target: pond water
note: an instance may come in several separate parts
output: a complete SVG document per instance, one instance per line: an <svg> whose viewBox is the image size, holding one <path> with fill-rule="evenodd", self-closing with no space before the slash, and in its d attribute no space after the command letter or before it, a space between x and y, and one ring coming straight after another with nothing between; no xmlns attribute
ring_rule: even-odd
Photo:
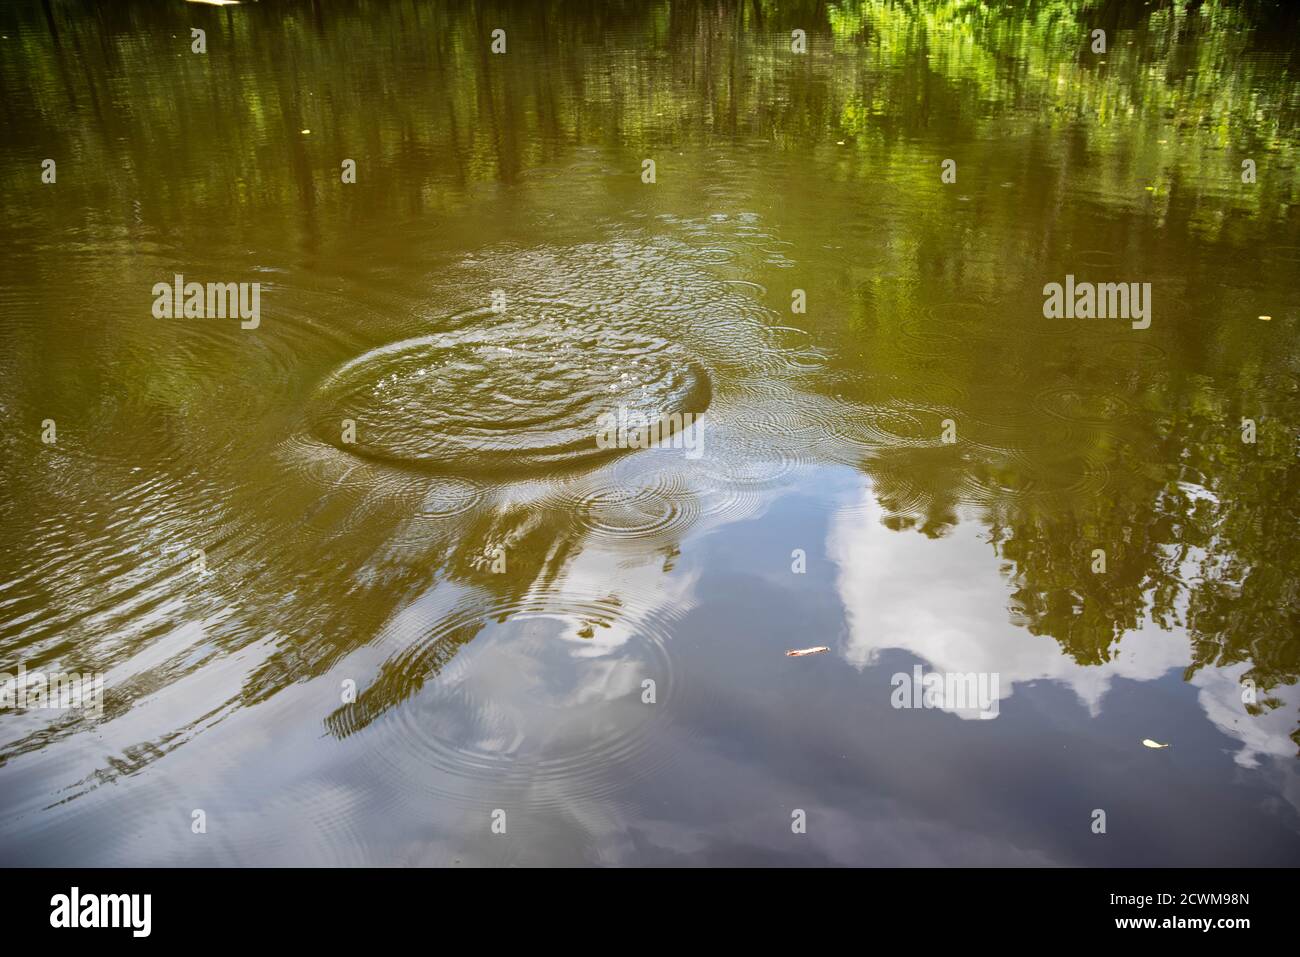
<svg viewBox="0 0 1300 957"><path fill-rule="evenodd" d="M1 11L0 483L0 663L15 701L0 712L0 860L7 864L413 864L1300 865L1300 313L1299 32L1238 3L1121 5L840 2L356 3L44 4ZM58 709L16 705L37 672L101 675L102 707ZM1111 316L1047 315L1050 284L1096 287ZM256 323L208 308L207 283L258 285ZM195 309L155 311L174 281Z"/></svg>

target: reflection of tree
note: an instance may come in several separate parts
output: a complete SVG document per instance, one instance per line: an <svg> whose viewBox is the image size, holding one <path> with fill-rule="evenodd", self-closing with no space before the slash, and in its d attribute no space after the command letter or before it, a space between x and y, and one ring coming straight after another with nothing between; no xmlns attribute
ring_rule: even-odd
<svg viewBox="0 0 1300 957"><path fill-rule="evenodd" d="M1174 112L1192 118L1171 163L1201 180L1225 143L1263 153L1285 147L1298 110L1284 71L1267 72L1241 55L1268 30L1250 30L1254 9L1210 2L1193 20L1200 25L1192 43L1183 36L1190 16L1168 5L1093 4L1076 0L990 6L969 0L904 3L858 0L774 3L769 0L602 4L581 12L560 4L429 3L410 7L360 1L326 8L311 4L220 11L143 3L81 4L3 11L9 34L3 81L12 141L79 157L79 166L102 175L67 178L65 189L139 213L137 226L169 235L176 225L206 220L213 229L294 225L309 245L326 231L325 216L379 223L444 206L471 180L517 182L525 171L554 164L575 146L665 149L697 135L773 139L796 151L847 137L869 154L942 127L948 143L967 142L995 107L1023 125L1046 128L1086 116L1119 135L1107 150L1117 170L1147 169L1152 151L1142 120ZM1130 28L1146 23L1140 46L1116 46L1103 70L1081 53L1089 27ZM604 69L600 43L619 36L637 37L628 70ZM6 211L29 174L26 157L0 170ZM1230 201L1254 213L1276 209L1276 189L1262 185ZM487 54L484 35L499 19L510 22L510 56ZM335 189L342 155L362 162L357 191ZM809 57L789 56L789 30L806 29L815 44ZM208 30L209 54L188 54L189 26ZM377 57L395 67L376 74Z"/></svg>
<svg viewBox="0 0 1300 957"><path fill-rule="evenodd" d="M1191 518L1206 546L1189 599L1188 628L1193 637L1194 659L1187 676L1204 667L1221 667L1249 661L1252 667L1244 674L1265 693L1280 684L1294 684L1300 674L1300 551L1295 547L1300 530L1300 475L1287 433L1270 432L1267 443L1252 446L1241 443L1233 426L1188 444L1207 460L1201 467L1213 498L1194 509ZM1277 707L1279 700L1260 696L1259 707ZM1299 730L1291 735L1300 744Z"/></svg>
<svg viewBox="0 0 1300 957"><path fill-rule="evenodd" d="M865 466L890 528L941 535L956 522L962 498L978 501L992 543L1012 584L1011 619L1033 634L1052 638L1079 665L1102 664L1112 659L1123 636L1150 621L1162 628L1185 627L1193 650L1187 680L1200 670L1250 663L1242 678L1252 680L1260 693L1253 714L1282 704L1268 691L1300 680L1300 514L1300 473L1281 411L1254 445L1242 443L1237 411L1191 385L1194 395L1170 408L1150 409L1152 426L1135 423L1125 442L1094 442L1088 458L1110 481L1099 493L1038 494L1032 477L1048 474L1032 449L1012 460L987 450L959 458L956 449L929 447L880 450ZM951 412L959 421L979 418L977 402ZM1105 572L1094 573L1094 549L1105 550ZM1244 382L1245 395L1266 395L1258 383Z"/></svg>
<svg viewBox="0 0 1300 957"><path fill-rule="evenodd" d="M1014 586L1012 617L1035 635L1051 636L1077 663L1099 664L1111 659L1122 636L1148 620L1166 629L1182 623L1191 639L1193 657L1186 678L1203 668L1250 663L1245 675L1261 692L1255 713L1282 703L1266 692L1300 679L1300 551L1296 549L1300 474L1280 419L1255 445L1242 443L1236 415L1206 392L1159 414L1159 434L1146 436L1144 463L1122 461L1133 447L1115 443L1108 463L1112 484L1101 493L1042 508L1016 495L988 509L991 538ZM883 490L879 496L896 528L921 520L927 528L951 515L956 482L981 476L990 465L974 463L968 473L940 466L934 455L910 461L891 454L870 466ZM1106 572L1092 572L1094 548L1105 550ZM1263 394L1254 383L1243 383L1245 394ZM900 512L899 500L913 503Z"/></svg>

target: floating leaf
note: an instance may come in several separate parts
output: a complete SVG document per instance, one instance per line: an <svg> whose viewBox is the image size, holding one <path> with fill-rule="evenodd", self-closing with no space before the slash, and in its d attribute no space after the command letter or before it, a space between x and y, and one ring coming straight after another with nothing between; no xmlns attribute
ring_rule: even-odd
<svg viewBox="0 0 1300 957"><path fill-rule="evenodd" d="M1170 745L1157 742L1149 738L1145 738L1142 742L1145 747L1156 749L1161 749L1170 747Z"/></svg>
<svg viewBox="0 0 1300 957"><path fill-rule="evenodd" d="M798 657L827 652L830 650L828 646L817 646L809 648L792 650L786 651L786 656L794 657Z"/></svg>

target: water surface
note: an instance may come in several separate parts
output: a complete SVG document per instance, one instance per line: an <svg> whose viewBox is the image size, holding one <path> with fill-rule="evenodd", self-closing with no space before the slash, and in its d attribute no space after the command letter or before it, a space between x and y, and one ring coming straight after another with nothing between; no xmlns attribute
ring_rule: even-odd
<svg viewBox="0 0 1300 957"><path fill-rule="evenodd" d="M1296 23L1244 4L1137 6L730 2L645 3L46 4L1 12L0 482L0 668L103 673L104 712L0 711L0 860L7 864L417 864L1294 865L1300 862L1299 340L1300 200ZM194 282L260 282L261 323L246 330L236 318L154 318L152 287L179 274ZM1079 281L1151 283L1151 322L1043 318L1043 287ZM992 720L958 708L895 708L893 676L925 671L998 676ZM599 449L596 417L619 408L700 416L657 448Z"/></svg>

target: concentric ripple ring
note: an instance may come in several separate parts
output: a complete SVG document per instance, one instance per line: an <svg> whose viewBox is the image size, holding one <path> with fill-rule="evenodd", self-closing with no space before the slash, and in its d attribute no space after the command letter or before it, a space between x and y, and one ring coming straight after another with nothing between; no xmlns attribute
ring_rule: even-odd
<svg viewBox="0 0 1300 957"><path fill-rule="evenodd" d="M485 475L531 472L590 463L625 450L617 443L597 442L607 416L625 410L632 421L659 420L661 437L668 437L708 407L711 397L710 375L686 348L646 330L602 323L592 310L552 304L507 322L416 337L380 346L339 366L319 384L309 404L309 426L317 437L357 456L433 472Z"/></svg>

